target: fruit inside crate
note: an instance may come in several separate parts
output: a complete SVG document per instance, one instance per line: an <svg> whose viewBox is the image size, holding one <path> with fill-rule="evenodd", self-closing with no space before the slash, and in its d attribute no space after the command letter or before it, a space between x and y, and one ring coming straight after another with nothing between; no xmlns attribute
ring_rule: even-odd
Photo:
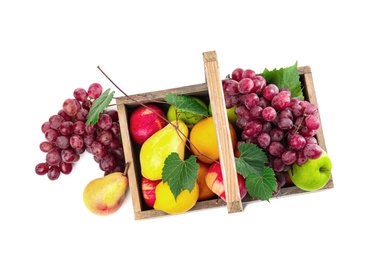
<svg viewBox="0 0 390 260"><path fill-rule="evenodd" d="M139 103L149 104L150 103L158 104L166 115L169 105L164 102L164 97L168 94L173 94L194 96L199 98L207 104L211 101L211 105L217 106L221 110L221 99L218 103L210 97L210 85L215 83L216 80L220 80L219 76L218 65L215 59L215 64L210 65L213 67L206 67L206 83L157 91L132 95L130 99L126 97L117 98L117 106L126 161L131 163L128 173L129 186L134 212L135 219L142 219L167 215L165 212L147 207L142 196L141 185L142 179L139 156L141 146L134 143L131 139L129 131L129 117L136 107L140 107ZM215 207L228 206L228 212L234 212L241 211L242 207L241 203L248 203L259 199L253 198L248 194L241 200L236 198L230 199L226 202L217 197L203 201L199 201L190 209L191 211ZM317 106L317 101L310 66L304 66L298 68L299 75L305 99ZM295 186L282 187L277 197L295 194L304 193L305 191ZM320 146L326 151L325 141L321 125L315 136ZM331 178L330 181L321 189L333 188L333 182ZM237 191L237 183L230 183L231 189L233 193ZM214 78L207 77L207 73L213 73ZM234 165L234 160L231 160L228 166ZM216 87L220 87L220 81ZM216 128L221 127L217 124ZM228 204L234 204L233 206Z"/></svg>

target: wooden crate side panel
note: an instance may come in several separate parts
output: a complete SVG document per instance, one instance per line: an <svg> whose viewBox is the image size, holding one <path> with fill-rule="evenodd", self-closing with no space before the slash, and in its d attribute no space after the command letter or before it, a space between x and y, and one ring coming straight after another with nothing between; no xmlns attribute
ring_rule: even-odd
<svg viewBox="0 0 390 260"><path fill-rule="evenodd" d="M129 132L128 116L129 117L124 104L117 104L117 108L119 116L119 120L122 140L126 162L130 163L127 175L128 177L130 195L131 195L134 212L138 212L142 210L141 202L139 198L140 198L140 192L138 183L140 182L134 163L134 155L133 150L131 145L129 145L131 142Z"/></svg>

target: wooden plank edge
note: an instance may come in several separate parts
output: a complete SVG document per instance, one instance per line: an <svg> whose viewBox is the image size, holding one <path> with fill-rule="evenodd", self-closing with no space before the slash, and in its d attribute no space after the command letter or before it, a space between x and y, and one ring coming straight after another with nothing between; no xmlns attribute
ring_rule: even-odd
<svg viewBox="0 0 390 260"><path fill-rule="evenodd" d="M215 51L203 53L203 56L205 71L206 82L208 87L211 106L213 113L213 118L218 142L219 156L219 161L221 166L222 174L224 182L226 198L228 213L239 212L243 210L238 184L236 167L235 163L234 152L229 125L228 117L227 116L223 90L220 75L217 56Z"/></svg>

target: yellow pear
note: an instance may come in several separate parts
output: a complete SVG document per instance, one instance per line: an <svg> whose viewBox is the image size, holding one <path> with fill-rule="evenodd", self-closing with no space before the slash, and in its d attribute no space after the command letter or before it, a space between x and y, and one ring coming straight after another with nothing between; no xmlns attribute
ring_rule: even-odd
<svg viewBox="0 0 390 260"><path fill-rule="evenodd" d="M127 175L121 172L115 172L107 175L103 177L95 179L88 183L85 188L83 194L84 203L88 210L97 215L106 216L114 213L120 208L123 203L125 196L126 191L128 187L128 180Z"/></svg>
<svg viewBox="0 0 390 260"><path fill-rule="evenodd" d="M169 214L178 214L183 213L191 209L196 203L199 197L199 186L196 182L192 191L186 190L181 191L179 195L175 198L172 192L168 183L166 182L160 182L156 187L156 199L154 205L154 209L163 211Z"/></svg>
<svg viewBox="0 0 390 260"><path fill-rule="evenodd" d="M185 147L188 136L189 131L187 125L183 121L179 120L174 120L163 128L155 133L146 140L143 144L140 151L140 160L141 172L144 177L150 180L158 180L162 179L162 171L164 166L165 160L172 152L176 152L183 161L185 153Z"/></svg>

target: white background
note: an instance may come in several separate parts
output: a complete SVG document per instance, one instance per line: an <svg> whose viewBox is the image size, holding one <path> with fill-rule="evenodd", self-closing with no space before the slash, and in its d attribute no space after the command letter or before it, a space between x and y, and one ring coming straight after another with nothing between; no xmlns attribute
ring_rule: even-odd
<svg viewBox="0 0 390 260"><path fill-rule="evenodd" d="M389 152L388 122L390 41L388 36L390 20L384 1L320 1L149 1L0 1L0 78L2 109L1 121L0 252L0 259L119 259L143 256L147 259L214 259L218 258L297 259L355 259L388 259L389 211ZM287 197L249 204L242 213L228 214L225 207L135 222L130 196L119 211L110 216L102 217L94 215L85 208L82 198L83 189L89 181L103 174L88 152L83 155L69 176L62 175L56 182L35 174L34 166L45 159L38 146L44 137L40 129L42 123L61 108L64 100L72 95L74 89L98 82L105 88L114 88L97 69L98 64L128 94L133 94L205 82L202 52L217 50L221 74L225 76L237 67L250 68L256 71L290 66L295 63L311 66L328 151L333 161L334 189L305 195Z"/></svg>

